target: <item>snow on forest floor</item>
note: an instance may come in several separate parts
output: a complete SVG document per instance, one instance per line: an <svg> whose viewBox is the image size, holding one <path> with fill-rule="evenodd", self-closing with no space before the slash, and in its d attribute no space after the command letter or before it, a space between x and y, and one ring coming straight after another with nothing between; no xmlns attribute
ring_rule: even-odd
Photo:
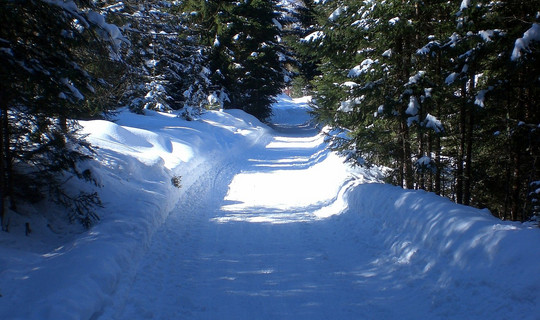
<svg viewBox="0 0 540 320"><path fill-rule="evenodd" d="M347 167L340 157L326 149L323 136L309 123L307 100L280 96L269 128L239 110L206 113L200 120L189 122L171 115L156 113L143 116L122 112L115 123L104 121L83 122L90 141L99 147L98 160L91 164L103 186L101 193L106 206L101 213L102 221L91 230L78 234L56 235L34 219L35 231L29 238L23 235L23 218L15 219L13 232L0 234L0 319L539 319L540 309L540 230L524 224L499 221L484 211L454 204L448 200L423 191L412 191L381 184L378 171ZM181 189L175 188L170 181L173 176L181 176Z"/></svg>

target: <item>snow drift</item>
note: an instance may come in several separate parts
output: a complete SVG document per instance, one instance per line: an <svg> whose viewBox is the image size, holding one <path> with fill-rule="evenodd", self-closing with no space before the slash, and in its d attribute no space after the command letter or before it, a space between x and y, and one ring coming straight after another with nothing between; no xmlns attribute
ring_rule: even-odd
<svg viewBox="0 0 540 320"><path fill-rule="evenodd" d="M404 297L411 297L401 306L405 311L413 307L407 303L414 304L420 312L402 315L401 319L413 319L421 317L436 319L537 319L540 308L540 281L539 272L540 252L535 248L540 241L540 232L536 226L512 222L505 222L495 218L488 211L455 204L449 200L424 191L410 191L383 184L357 185L348 195L349 210L344 216L355 233L368 233L373 236L372 241L382 243L388 251L371 262L370 277L381 279L393 279L385 284L391 292L397 291ZM424 295L428 297L427 302L416 298Z"/></svg>

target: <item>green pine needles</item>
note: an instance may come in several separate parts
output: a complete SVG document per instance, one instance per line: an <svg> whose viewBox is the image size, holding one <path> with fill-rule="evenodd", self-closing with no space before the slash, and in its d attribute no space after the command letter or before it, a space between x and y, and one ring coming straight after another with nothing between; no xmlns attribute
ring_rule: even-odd
<svg viewBox="0 0 540 320"><path fill-rule="evenodd" d="M321 1L311 5L318 23L300 41L303 52L309 52L310 59L317 62L318 76L313 76L311 83L315 97L315 113L318 120L343 133L329 137L333 146L357 164L388 166L388 182L408 188L425 189L450 198L459 203L489 208L499 218L524 221L538 214L539 206L534 186L540 179L539 153L540 147L540 114L537 104L540 94L540 39L533 37L535 28L540 22L538 12L540 1L518 2L494 2L472 1L460 3L444 1L359 1L343 0L339 1Z"/></svg>

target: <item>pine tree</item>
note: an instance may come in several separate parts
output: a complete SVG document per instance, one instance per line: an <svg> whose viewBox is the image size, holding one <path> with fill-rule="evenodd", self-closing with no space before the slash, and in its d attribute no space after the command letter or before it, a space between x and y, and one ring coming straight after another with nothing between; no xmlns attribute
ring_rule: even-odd
<svg viewBox="0 0 540 320"><path fill-rule="evenodd" d="M202 30L201 40L208 48L209 76L212 86L208 101L214 101L224 108L240 108L247 112L252 114L263 120L271 114L270 104L274 102L274 96L280 92L284 82L284 69L280 60L279 32L275 2L258 0L240 2L211 0L206 2L193 1L188 3L186 8L192 10L194 23Z"/></svg>
<svg viewBox="0 0 540 320"><path fill-rule="evenodd" d="M539 2L488 2L465 0L458 4L445 1L368 1L362 2L344 1L319 1L314 11L318 12L319 29L303 38L302 45L315 53L321 75L315 78L315 112L317 119L344 133L330 137L334 147L357 163L378 163L395 169L388 177L390 182L410 188L422 188L447 196L459 203L491 208L498 217L524 221L538 212L538 114L533 106L538 97L538 15L534 12Z"/></svg>
<svg viewBox="0 0 540 320"><path fill-rule="evenodd" d="M410 127L415 121L420 122L417 115L420 98L413 89L412 78L421 77L421 73L414 73L413 59L415 38L414 27L411 22L415 12L415 7L400 1L388 1L382 4L372 2L360 3L353 1L327 3L328 20L322 31L318 46L322 55L320 69L324 76L316 82L318 113L320 117L349 132L347 140L340 137L335 138L338 147L348 152L359 153L351 159L377 159L397 169L393 178L395 182L410 188L414 187ZM373 137L384 142L384 148L372 141ZM341 91L341 95L334 92Z"/></svg>
<svg viewBox="0 0 540 320"><path fill-rule="evenodd" d="M96 55L107 61L124 41L117 27L106 22L90 3L67 1L27 1L23 6L18 1L3 1L0 10L0 18L3 24L0 34L0 103L2 124L0 153L2 210L2 219L7 209L16 210L16 200L39 200L46 197L71 207L71 217L88 226L98 218L91 209L100 203L97 194L84 192L76 195L62 187L63 181L70 174L86 180L92 180L91 172L80 168L80 162L91 157L92 149L77 132L77 121L70 120L92 117L107 110L83 102L87 97L91 97L100 83L84 68L87 63L87 57Z"/></svg>
<svg viewBox="0 0 540 320"><path fill-rule="evenodd" d="M490 37L489 54L485 55L482 76L483 85L475 98L482 107L482 113L486 115L480 119L481 124L478 128L478 140L483 146L476 151L476 156L479 160L477 183L472 186L476 205L490 204L495 214L505 219L526 220L539 212L534 202L537 197L534 185L540 176L537 163L540 138L537 125L540 121L539 114L534 106L539 96L538 61L540 57L538 51L540 39L532 37L525 41L527 31L534 32L534 28L538 28L539 18L533 9L538 7L540 1L512 2L497 3L490 7L489 26L482 30L485 37Z"/></svg>
<svg viewBox="0 0 540 320"><path fill-rule="evenodd" d="M121 25L130 43L126 48L123 57L127 69L118 79L119 83L124 85L119 102L124 105L128 105L133 112L142 113L146 110L154 110L166 112L183 107L182 87L184 86L184 74L187 67L187 59L192 55L184 50L184 27L182 15L179 5L169 1L147 1L130 0L119 3L110 1L102 3L102 13L112 21Z"/></svg>
<svg viewBox="0 0 540 320"><path fill-rule="evenodd" d="M311 84L315 77L320 76L320 72L318 69L319 59L317 55L317 48L313 45L316 41L315 36L320 32L321 26L317 20L319 16L317 9L312 0L307 0L298 3L288 10L289 20L289 28L283 36L287 46L291 48L293 59L291 66L293 70L292 89L293 96L301 96L310 95L313 88Z"/></svg>

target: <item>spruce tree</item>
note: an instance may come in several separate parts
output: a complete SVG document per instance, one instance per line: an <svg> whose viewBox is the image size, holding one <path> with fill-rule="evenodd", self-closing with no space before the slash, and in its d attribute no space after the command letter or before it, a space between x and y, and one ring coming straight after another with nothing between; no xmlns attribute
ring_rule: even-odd
<svg viewBox="0 0 540 320"><path fill-rule="evenodd" d="M34 0L22 4L16 1L3 1L0 7L0 18L3 24L0 33L0 102L2 126L0 156L1 177L2 217L7 209L16 210L17 200L36 201L47 197L52 200L67 205L71 210L70 217L88 226L98 218L92 210L100 202L97 193L82 192L78 194L63 188L63 181L71 175L87 180L92 180L91 171L80 168L80 162L91 157L92 149L77 132L78 128L76 119L93 117L107 110L85 103L86 99L94 94L100 83L84 68L87 64L86 57L97 55L106 60L113 56L123 40L117 27L106 22L91 3L67 1L44 1Z"/></svg>
<svg viewBox="0 0 540 320"><path fill-rule="evenodd" d="M184 35L185 30L182 13L178 4L168 1L147 1L129 0L124 2L107 1L102 4L102 13L112 21L122 25L125 34L129 40L130 45L125 47L123 57L126 67L125 71L118 80L123 87L119 101L120 105L128 105L133 112L142 113L146 110L169 111L182 108L184 99L182 87L186 86L184 77L193 52L188 52Z"/></svg>
<svg viewBox="0 0 540 320"><path fill-rule="evenodd" d="M290 65L293 72L293 78L291 82L292 88L292 96L301 96L310 95L313 89L311 83L315 77L320 76L320 72L318 69L319 59L317 55L317 48L312 45L312 42L316 42L315 36L320 31L321 27L317 19L319 16L317 9L312 0L308 0L296 3L287 12L289 18L288 28L283 37L285 42L292 52L293 60Z"/></svg>
<svg viewBox="0 0 540 320"><path fill-rule="evenodd" d="M357 154L352 159L372 160L376 159L397 169L392 178L397 183L410 188L414 186L411 142L409 128L414 122L419 122L417 111L421 93L410 79L421 79L422 73L414 73L413 59L415 38L413 19L416 8L410 4L399 1L388 1L383 4L375 3L359 3L352 1L340 1L327 4L326 13L328 17L317 45L322 55L320 69L324 76L316 82L318 113L320 118L348 131L348 138L344 139L340 136L334 138L338 147L348 153L352 152ZM380 143L373 142L375 137Z"/></svg>
<svg viewBox="0 0 540 320"><path fill-rule="evenodd" d="M330 137L335 147L357 163L378 163L394 169L388 177L391 182L410 188L423 188L452 198L455 202L490 208L498 217L515 220L526 220L538 212L538 113L533 106L538 97L538 16L535 9L539 2L485 2L472 0L455 3L444 1L372 1L360 3L345 1L318 2L316 9L320 28L302 39L302 45L315 53L321 75L315 78L315 113L319 120L345 133Z"/></svg>
<svg viewBox="0 0 540 320"><path fill-rule="evenodd" d="M210 0L205 2L191 1L186 6L186 11L191 9L193 23L199 26L201 32L201 41L208 47L209 76L212 86L208 101L214 101L224 108L240 108L262 120L266 119L271 113L270 107L274 100L275 95L279 93L284 83L284 69L280 60L279 30L276 10L276 2L257 0L240 2Z"/></svg>
<svg viewBox="0 0 540 320"><path fill-rule="evenodd" d="M483 16L481 21L488 21L489 25L481 30L484 38L489 37L489 53L483 56L483 64L479 87L475 100L482 106L478 129L475 139L482 146L473 150L479 162L475 167L477 173L472 188L475 205L489 205L495 214L502 218L523 221L538 213L536 188L535 183L540 177L537 161L540 140L537 125L540 121L539 114L534 106L539 97L539 81L540 69L538 68L540 37L529 37L539 25L539 17L534 11L540 3L538 0L528 2L512 2L494 3L489 9L489 14Z"/></svg>

